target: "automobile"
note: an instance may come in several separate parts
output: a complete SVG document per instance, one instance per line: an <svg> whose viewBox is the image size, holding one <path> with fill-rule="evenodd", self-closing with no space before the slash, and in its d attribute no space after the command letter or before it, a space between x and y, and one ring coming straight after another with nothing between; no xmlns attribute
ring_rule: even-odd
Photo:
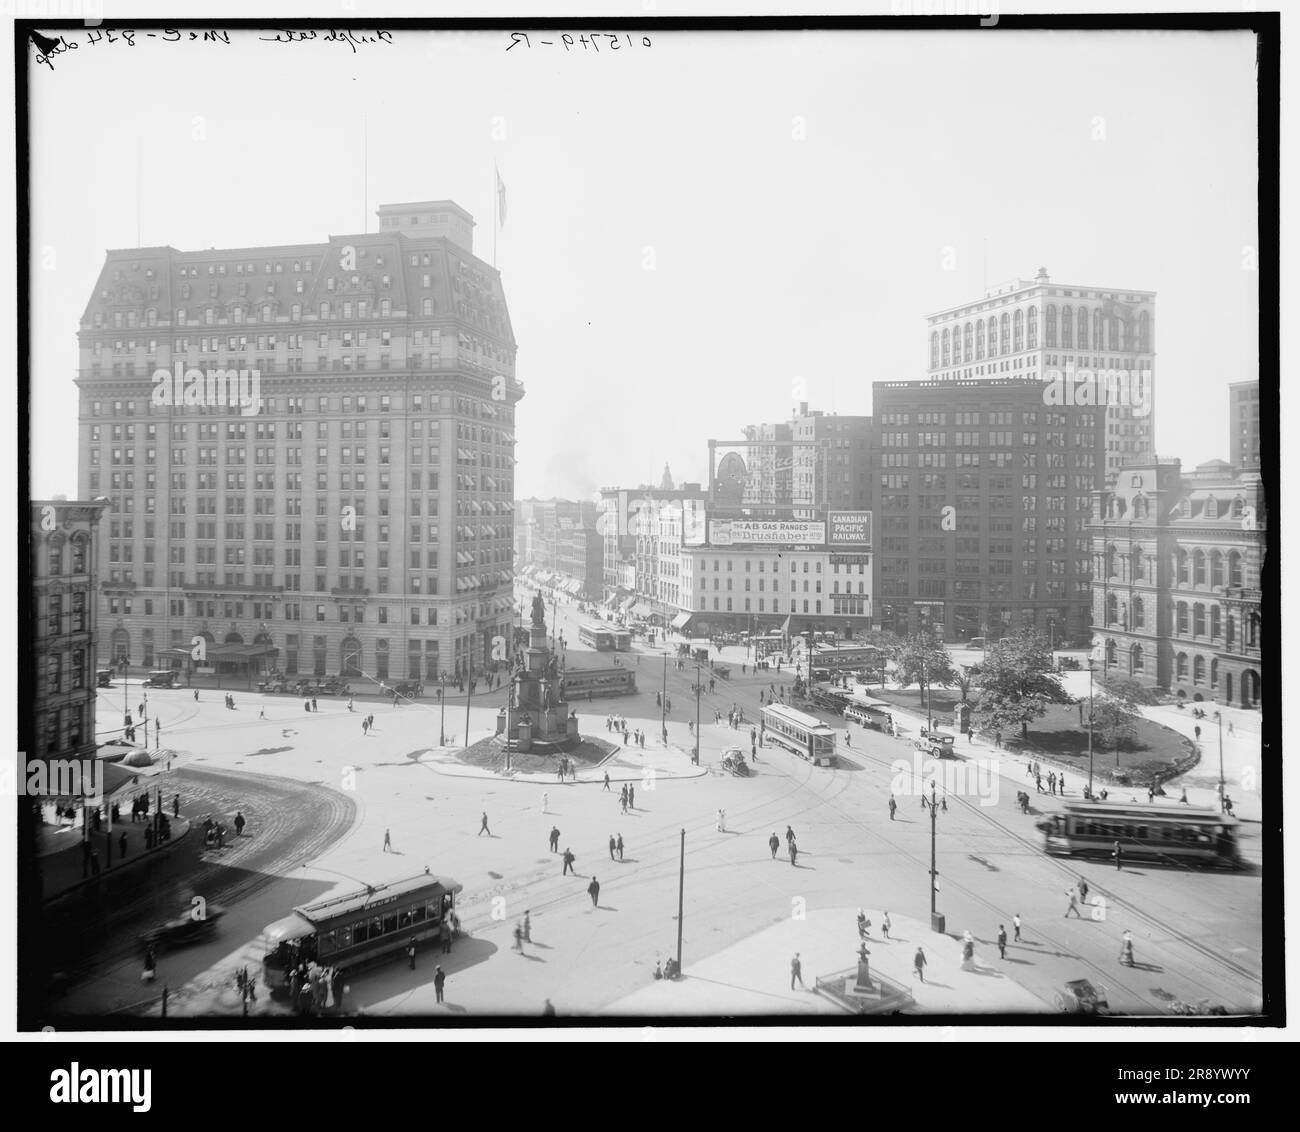
<svg viewBox="0 0 1300 1132"><path fill-rule="evenodd" d="M174 918L143 933L140 937L142 945L158 947L162 945L179 946L198 941L215 932L216 924L225 913L224 908L214 904L196 904Z"/></svg>
<svg viewBox="0 0 1300 1132"><path fill-rule="evenodd" d="M100 688L107 688L112 687L113 682L114 670L110 669L99 669L97 672L97 686Z"/></svg>
<svg viewBox="0 0 1300 1132"><path fill-rule="evenodd" d="M914 740L914 747L919 751L931 754L939 758L955 757L955 744L956 736L950 733L922 728L918 739Z"/></svg>
<svg viewBox="0 0 1300 1132"><path fill-rule="evenodd" d="M721 768L737 776L749 776L750 770L744 753L741 748L732 746L724 749L720 763Z"/></svg>
<svg viewBox="0 0 1300 1132"><path fill-rule="evenodd" d="M969 649L984 649L986 646L986 637L974 637L969 640L965 647Z"/></svg>
<svg viewBox="0 0 1300 1132"><path fill-rule="evenodd" d="M393 689L399 697L412 698L416 698L420 693L421 686L418 682L412 681L405 681L394 685Z"/></svg>
<svg viewBox="0 0 1300 1132"><path fill-rule="evenodd" d="M179 674L174 670L153 670L144 682L144 687L155 688L175 688Z"/></svg>
<svg viewBox="0 0 1300 1132"><path fill-rule="evenodd" d="M1104 1014L1109 1012L1109 1008L1105 988L1094 984L1088 979L1067 980L1063 991L1057 993L1055 1001L1058 1009L1063 1013L1080 1014Z"/></svg>
<svg viewBox="0 0 1300 1132"><path fill-rule="evenodd" d="M731 672L730 666L715 664L712 671L718 678L725 679L729 679Z"/></svg>

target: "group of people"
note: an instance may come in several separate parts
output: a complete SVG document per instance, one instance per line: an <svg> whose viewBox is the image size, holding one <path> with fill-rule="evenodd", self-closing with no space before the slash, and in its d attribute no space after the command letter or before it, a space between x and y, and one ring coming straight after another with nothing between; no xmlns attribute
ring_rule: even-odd
<svg viewBox="0 0 1300 1132"><path fill-rule="evenodd" d="M620 800L622 811L625 814L630 810L635 810L635 791L634 786L629 783L624 783L621 788L620 795Z"/></svg>
<svg viewBox="0 0 1300 1132"><path fill-rule="evenodd" d="M576 763L567 756L562 756L559 761L557 768L557 779L562 782L568 779L572 781L576 781Z"/></svg>
<svg viewBox="0 0 1300 1132"><path fill-rule="evenodd" d="M340 973L337 967L324 967L313 960L302 962L290 971L288 977L289 1002L300 1015L321 1014L324 1010L342 1007L342 989L340 983Z"/></svg>
<svg viewBox="0 0 1300 1132"><path fill-rule="evenodd" d="M374 714L369 714L362 720L362 726L363 736L367 735L374 727Z"/></svg>
<svg viewBox="0 0 1300 1132"><path fill-rule="evenodd" d="M788 824L785 836L789 858L792 866L796 865L798 850L794 832ZM773 831L768 842L772 857L775 860L781 843L777 833ZM719 826L721 830L725 822L725 812L719 809Z"/></svg>
<svg viewBox="0 0 1300 1132"><path fill-rule="evenodd" d="M1061 796L1065 796L1064 774L1049 770L1046 779L1048 786L1047 793ZM1037 761L1033 761L1028 764L1027 775L1035 781L1037 792L1041 794L1044 792L1043 786L1044 778L1040 765Z"/></svg>

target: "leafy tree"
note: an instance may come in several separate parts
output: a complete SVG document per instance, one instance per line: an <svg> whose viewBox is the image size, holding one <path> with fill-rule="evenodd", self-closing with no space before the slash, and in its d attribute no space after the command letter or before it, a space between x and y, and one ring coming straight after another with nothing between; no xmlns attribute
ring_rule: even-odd
<svg viewBox="0 0 1300 1132"><path fill-rule="evenodd" d="M1152 690L1135 680L1118 676L1103 676L1099 674L1094 677L1094 682L1100 686L1103 691L1131 708L1141 705L1150 705L1158 703L1158 698Z"/></svg>
<svg viewBox="0 0 1300 1132"><path fill-rule="evenodd" d="M1119 750L1130 747L1136 735L1136 722L1138 717L1132 706L1116 696L1104 695L1094 698L1092 717L1092 728L1094 744L1104 749L1113 749L1116 754L1116 765L1119 766Z"/></svg>
<svg viewBox="0 0 1300 1132"><path fill-rule="evenodd" d="M893 631L877 629L871 631L864 640L867 645L878 650L879 654L879 678L882 690L885 686L886 670L888 664L900 642L898 637Z"/></svg>
<svg viewBox="0 0 1300 1132"><path fill-rule="evenodd" d="M942 643L925 634L914 634L896 641L891 651L891 656L895 669L895 682L901 686L918 684L922 693L923 702L928 703L929 688L936 684L945 687L951 687L957 679L948 650Z"/></svg>
<svg viewBox="0 0 1300 1132"><path fill-rule="evenodd" d="M1045 714L1049 704L1070 704L1074 702L1051 669L1049 644L1045 637L1028 630L1016 636L1004 638L991 648L976 678L979 693L975 713L976 726L982 731L1008 731L1019 726L1022 739L1027 738L1029 723Z"/></svg>

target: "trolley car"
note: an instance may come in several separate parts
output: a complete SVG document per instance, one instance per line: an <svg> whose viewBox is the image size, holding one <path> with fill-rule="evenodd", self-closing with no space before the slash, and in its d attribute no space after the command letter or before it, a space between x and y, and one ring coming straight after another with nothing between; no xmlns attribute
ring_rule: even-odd
<svg viewBox="0 0 1300 1132"><path fill-rule="evenodd" d="M454 897L464 886L451 879L427 874L372 887L295 908L291 914L265 928L262 934L264 984L273 989L288 986L288 974L302 961L312 961L346 972L401 953L412 940L421 941L438 937L444 918L454 916Z"/></svg>
<svg viewBox="0 0 1300 1132"><path fill-rule="evenodd" d="M784 705L764 706L761 717L767 739L818 766L834 766L836 762L834 734L830 727L819 719Z"/></svg>
<svg viewBox="0 0 1300 1132"><path fill-rule="evenodd" d="M1117 841L1123 858L1141 859L1168 864L1200 864L1234 868L1240 866L1237 818L1208 809L1184 805L1168 806L1079 801L1065 803L1062 811L1039 822L1037 828L1044 834L1046 851L1055 855L1091 855L1112 856Z"/></svg>

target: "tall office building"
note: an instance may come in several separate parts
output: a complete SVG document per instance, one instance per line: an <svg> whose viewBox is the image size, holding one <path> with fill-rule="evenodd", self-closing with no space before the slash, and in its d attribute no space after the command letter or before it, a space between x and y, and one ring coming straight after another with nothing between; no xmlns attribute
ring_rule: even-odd
<svg viewBox="0 0 1300 1132"><path fill-rule="evenodd" d="M902 634L916 632L928 625L950 642L981 636L995 639L1032 627L1058 643L1087 643L1091 622L1089 522L1092 492L1102 487L1104 411L1094 406L1046 406L1041 380L980 378L876 383L872 386L877 445L873 453L876 626Z"/></svg>
<svg viewBox="0 0 1300 1132"><path fill-rule="evenodd" d="M1258 380L1230 384L1229 390L1230 432L1229 449L1231 465L1240 471L1258 471L1260 467L1260 385Z"/></svg>
<svg viewBox="0 0 1300 1132"><path fill-rule="evenodd" d="M792 486L793 518L811 520L828 510L865 510L869 507L870 479L871 417L828 414L820 410L809 411L806 403L801 403L799 412L791 422L792 438L795 442L792 461Z"/></svg>
<svg viewBox="0 0 1300 1132"><path fill-rule="evenodd" d="M1017 279L989 290L982 298L947 308L927 316L929 377L936 381L1032 378L1051 385L1056 405L1105 404L1105 473L1112 482L1123 463L1153 460L1154 358L1154 292L1112 287L1104 288L1054 283L1042 267L1033 280Z"/></svg>
<svg viewBox="0 0 1300 1132"><path fill-rule="evenodd" d="M515 375L516 346L498 271L472 254L472 216L450 200L380 206L378 232L335 236L317 243L185 252L166 246L109 251L80 325L80 492L109 497L100 561L100 618L108 655L146 666L188 666L202 638L198 667L250 675L275 666L288 674L342 674L354 679L430 679L440 671L482 671L497 635L508 637L512 620L512 544L515 410L524 390Z"/></svg>

